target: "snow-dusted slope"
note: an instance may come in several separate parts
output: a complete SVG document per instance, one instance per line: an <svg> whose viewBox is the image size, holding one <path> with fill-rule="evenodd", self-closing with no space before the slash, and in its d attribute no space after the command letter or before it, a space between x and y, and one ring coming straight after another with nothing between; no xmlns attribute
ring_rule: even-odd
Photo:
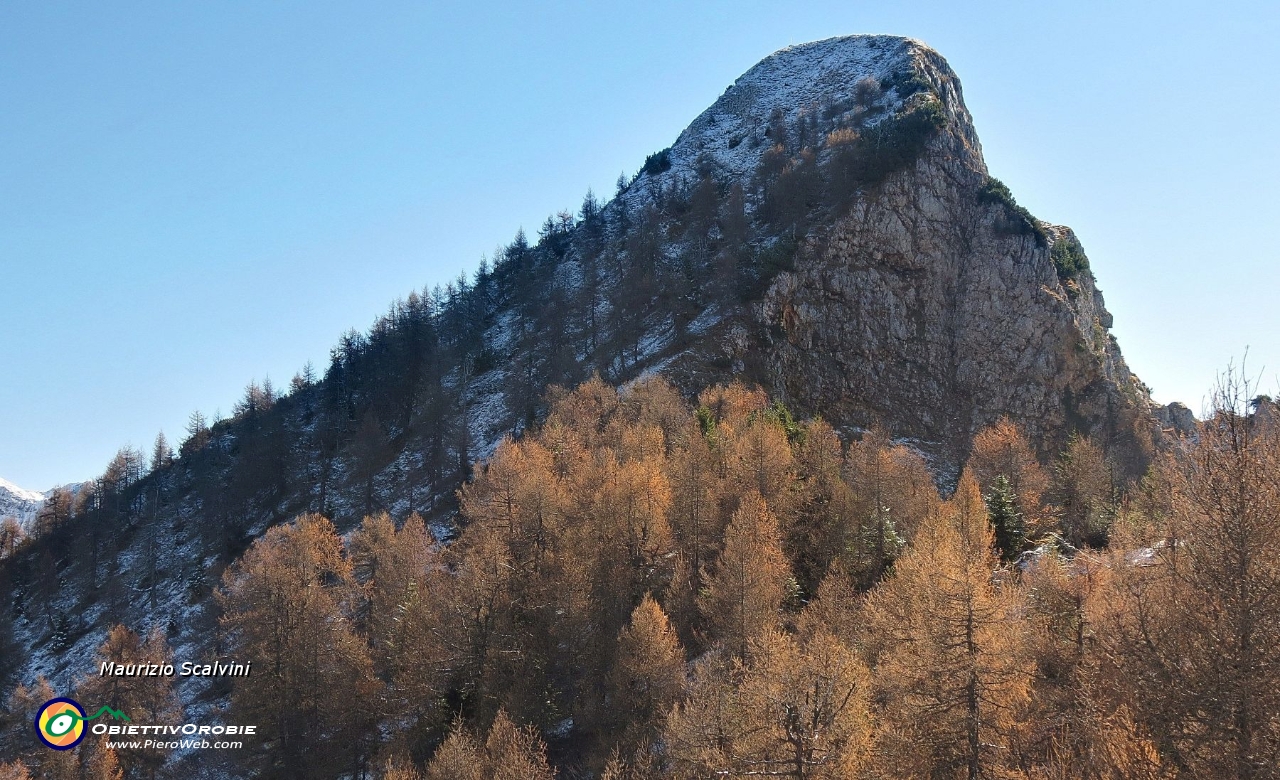
<svg viewBox="0 0 1280 780"><path fill-rule="evenodd" d="M46 498L45 494L21 488L3 479L0 479L0 518L15 517L24 529L28 527Z"/></svg>
<svg viewBox="0 0 1280 780"><path fill-rule="evenodd" d="M849 35L791 46L775 52L742 75L683 131L668 151L670 168L649 178L668 184L696 180L700 165L709 164L719 180L747 181L756 169L762 152L777 139L770 139L766 132L776 111L792 127L802 115L824 112L839 114L849 109L863 78L887 85L896 83L899 78L920 70L921 60L942 58L926 45L914 39L885 35ZM897 88L890 88L865 122L871 126L900 108L904 100ZM970 135L969 118L952 83L941 83L946 109L964 114L962 131ZM632 188L622 197L629 204L646 196L643 188Z"/></svg>

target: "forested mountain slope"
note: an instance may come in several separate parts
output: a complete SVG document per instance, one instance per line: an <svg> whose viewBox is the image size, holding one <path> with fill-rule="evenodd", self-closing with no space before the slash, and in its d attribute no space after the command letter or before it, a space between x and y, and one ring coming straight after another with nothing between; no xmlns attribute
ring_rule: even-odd
<svg viewBox="0 0 1280 780"><path fill-rule="evenodd" d="M68 690L112 623L159 628L185 658L218 654L213 593L225 568L271 528L308 512L325 515L343 532L380 510L399 520L419 511L441 538L453 533L457 489L507 434L518 434L543 420L548 386L573 386L595 375L614 386L657 371L689 399L708 386L735 380L756 384L800 417L821 416L846 443L874 426L923 455L941 484L953 487L976 434L1005 416L1024 429L1042 458L1058 453L1074 431L1088 435L1130 476L1143 472L1160 433L1146 389L1128 370L1108 329L1111 322L1080 243L1069 229L1036 220L988 173L956 76L938 54L916 41L888 36L852 36L785 48L749 70L666 149L652 154L606 204L589 194L578 211L555 214L531 237L522 233L472 276L398 301L368 331L345 335L321 377L304 370L285 391L251 384L230 418L212 423L195 414L177 454L161 442L150 457L123 451L90 492L52 497L35 524L38 537L5 563L17 647L0 674L30 682L39 673ZM179 690L190 713L222 702L227 690L193 679Z"/></svg>

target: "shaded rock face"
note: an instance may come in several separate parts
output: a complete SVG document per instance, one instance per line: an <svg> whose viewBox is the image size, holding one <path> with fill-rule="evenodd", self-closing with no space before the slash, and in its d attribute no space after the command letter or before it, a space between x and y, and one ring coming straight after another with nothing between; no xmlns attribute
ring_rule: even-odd
<svg viewBox="0 0 1280 780"><path fill-rule="evenodd" d="M794 272L779 276L756 313L768 336L761 345L767 353L768 381L801 406L864 427L881 420L897 436L916 438L953 466L963 458L971 435L1006 414L1049 450L1058 447L1071 430L1112 439L1138 436L1132 425L1147 409L1147 400L1106 331L1110 318L1091 276L1081 275L1074 297L1061 285L1047 251L1030 236L1004 236L992 227L991 209L976 202L972 172L945 158L924 160L913 172L859 203L853 215L839 221L826 236L805 247ZM1067 240L1064 229L1052 231L1057 240Z"/></svg>
<svg viewBox="0 0 1280 780"><path fill-rule="evenodd" d="M1195 435L1197 428L1197 421L1192 411L1186 406L1178 401L1166 405L1154 407L1153 411L1156 419L1162 430L1166 431L1172 436L1182 436L1187 437ZM1271 410L1271 404L1259 404L1257 410L1260 418L1266 418Z"/></svg>
<svg viewBox="0 0 1280 780"><path fill-rule="evenodd" d="M802 242L791 271L780 273L748 315L721 334L720 352L733 354L741 368L802 411L819 413L845 429L884 424L895 437L911 439L944 471L954 471L963 461L974 433L1006 415L1024 427L1046 456L1058 450L1073 430L1098 438L1134 471L1145 464L1154 430L1148 392L1128 369L1109 330L1111 318L1089 269L1062 279L1050 256L1056 242L1078 243L1068 228L1039 223L1039 231L1009 229L1010 207L981 196L988 174L957 78L939 55L913 40L854 37L787 49L766 60L778 72L817 71L816 84L837 82L822 64L833 59L856 66L840 76L846 92L867 75L879 78L908 67L924 78L942 103L948 121L913 165L857 195L848 209L815 230ZM876 57L822 55L823 50L864 50L877 40ZM705 117L732 113L716 104L693 127L705 123ZM694 156L677 142L671 157Z"/></svg>

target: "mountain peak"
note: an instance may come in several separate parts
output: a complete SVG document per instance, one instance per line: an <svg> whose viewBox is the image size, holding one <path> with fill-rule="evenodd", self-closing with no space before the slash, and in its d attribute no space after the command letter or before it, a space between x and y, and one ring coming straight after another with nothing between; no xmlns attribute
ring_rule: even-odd
<svg viewBox="0 0 1280 780"><path fill-rule="evenodd" d="M1104 437L1134 469L1142 467L1155 432L1146 389L1129 371L1109 330L1112 323L1080 242L1072 230L1037 219L1018 204L1006 186L989 176L958 78L941 55L918 40L858 34L782 48L749 69L681 133L671 147L652 155L618 199L624 224L657 220L670 240L667 258L724 255L724 221L706 237L689 231L682 209L694 209L695 190L738 191L752 232L734 262L756 276L751 298L707 308L691 327L702 327L710 310L718 321L683 354L659 364L689 392L729 372L758 382L805 413L821 413L853 434L879 424L928 453L941 474L956 473L975 433L1005 415L1026 427L1048 458L1075 431Z"/></svg>
<svg viewBox="0 0 1280 780"><path fill-rule="evenodd" d="M34 502L39 502L46 498L44 494L34 491L22 488L0 477L0 490L20 500Z"/></svg>
<svg viewBox="0 0 1280 780"><path fill-rule="evenodd" d="M709 168L720 181L748 179L755 171L764 152L779 142L770 136L777 126L796 127L807 121L824 126L851 124L869 128L897 113L913 101L937 98L955 133L972 152L969 165L985 174L977 141L955 74L936 51L916 39L889 35L849 35L789 46L769 55L739 77L723 94L682 132L670 148L651 156L642 173L651 183L692 181ZM630 206L637 196L632 193L625 199Z"/></svg>

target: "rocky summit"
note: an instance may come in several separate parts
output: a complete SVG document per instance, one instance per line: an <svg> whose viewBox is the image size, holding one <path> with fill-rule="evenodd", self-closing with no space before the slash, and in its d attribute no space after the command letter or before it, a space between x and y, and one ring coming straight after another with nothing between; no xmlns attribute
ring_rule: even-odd
<svg viewBox="0 0 1280 780"><path fill-rule="evenodd" d="M792 147L793 172L812 165L829 181L841 174L842 156L866 155L874 172L876 154L911 157L880 162L889 172L848 184L852 192L806 193L805 236L773 236L794 255L741 317L729 317L664 370L694 386L717 374L716 365L747 373L792 405L853 430L880 424L933 457L945 472L963 460L973 433L1006 415L1024 427L1045 453L1056 451L1073 430L1101 438L1139 468L1155 434L1148 391L1129 370L1109 329L1112 321L1080 243L1071 229L1040 221L1018 206L1008 190L989 175L958 78L940 55L917 40L886 36L847 36L786 48L749 70L689 127L668 151L671 167L627 191L622 200L633 211L644 207L651 192L695 176L700 165L718 179L750 181L782 143ZM913 151L893 135L911 132L910 117L929 112L938 128ZM856 126L871 148L852 152L859 138L841 142L842 129ZM759 212L768 194L758 192L752 206ZM777 138L779 127L789 128L791 138Z"/></svg>

